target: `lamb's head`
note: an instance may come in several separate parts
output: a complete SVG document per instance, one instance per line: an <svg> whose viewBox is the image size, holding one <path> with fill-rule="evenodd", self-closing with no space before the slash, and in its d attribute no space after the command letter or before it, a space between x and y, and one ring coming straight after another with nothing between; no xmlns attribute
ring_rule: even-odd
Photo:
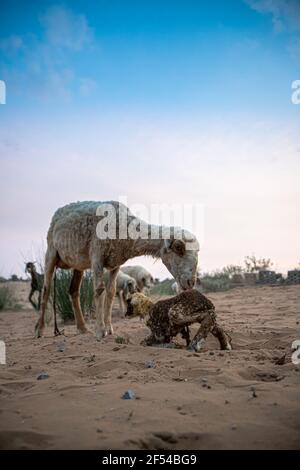
<svg viewBox="0 0 300 470"><path fill-rule="evenodd" d="M179 285L184 290L193 288L196 278L198 260L199 244L195 236L184 230L182 237L178 238L174 237L174 238L164 240L164 244L161 250L161 259L162 261L173 276Z"/></svg>
<svg viewBox="0 0 300 470"><path fill-rule="evenodd" d="M36 271L35 262L28 262L26 263L25 264L25 273L27 273L31 274Z"/></svg>
<svg viewBox="0 0 300 470"><path fill-rule="evenodd" d="M128 297L127 302L127 310L125 316L128 317L133 317L138 316L142 318L149 314L151 309L153 305L153 303L150 298L145 295L141 293L134 293L132 296Z"/></svg>

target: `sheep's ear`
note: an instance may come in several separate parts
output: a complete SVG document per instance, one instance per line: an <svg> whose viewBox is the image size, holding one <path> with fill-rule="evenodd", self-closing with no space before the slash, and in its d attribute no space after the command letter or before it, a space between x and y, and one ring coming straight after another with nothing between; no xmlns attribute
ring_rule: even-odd
<svg viewBox="0 0 300 470"><path fill-rule="evenodd" d="M183 240L177 239L172 242L171 247L170 247L173 252L180 256L184 256L185 252L186 252L186 248L185 244Z"/></svg>

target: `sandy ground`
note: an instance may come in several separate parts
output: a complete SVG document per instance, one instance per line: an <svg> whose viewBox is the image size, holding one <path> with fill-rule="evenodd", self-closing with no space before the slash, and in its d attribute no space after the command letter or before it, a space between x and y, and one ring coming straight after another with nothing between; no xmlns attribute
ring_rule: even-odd
<svg viewBox="0 0 300 470"><path fill-rule="evenodd" d="M52 327L48 327L44 338L37 340L32 338L36 314L25 301L29 288L28 284L15 284L24 309L19 312L0 312L0 338L7 342L7 366L0 365L0 448L8 449L106 449L110 448L135 449L274 449L300 449L300 367L291 363L291 342L300 338L300 286L238 289L209 295L217 308L220 323L227 328L233 339L234 351L220 352L214 338L209 338L206 350L198 355L185 350L144 347L139 344L149 330L138 320L121 319L115 306L115 336L97 342L92 334L77 335L74 326L65 326L65 337L52 337ZM128 388L136 392L136 399L124 401L121 397ZM119 344L115 342L117 334L127 339L128 344ZM278 366L275 361L286 353L286 363ZM50 376L44 380L36 380L43 371ZM155 367L149 368L146 361L154 361Z"/></svg>

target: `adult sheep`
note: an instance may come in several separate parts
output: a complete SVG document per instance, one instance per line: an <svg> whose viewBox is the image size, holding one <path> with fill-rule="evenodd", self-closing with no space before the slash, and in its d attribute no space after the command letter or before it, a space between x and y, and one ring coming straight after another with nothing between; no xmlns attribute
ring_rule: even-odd
<svg viewBox="0 0 300 470"><path fill-rule="evenodd" d="M146 270L143 266L137 265L135 266L125 266L121 268L121 271L132 277L136 280L139 291L143 293L144 289L148 289L154 284L154 280L150 272Z"/></svg>
<svg viewBox="0 0 300 470"><path fill-rule="evenodd" d="M45 260L45 273L41 307L41 314L35 328L36 338L41 336L45 326L45 313L54 271L57 267L64 269L74 269L70 290L77 328L82 334L87 331L80 305L79 291L84 270L92 268L96 313L96 334L97 340L113 332L111 317L112 304L116 290L116 279L120 266L130 259L142 255L149 255L160 259L183 289L193 288L196 276L199 246L195 236L188 232L177 228L151 225L134 216L125 205L114 201L103 202L87 201L69 204L57 210L53 216L47 236L47 248ZM105 294L105 287L103 277L105 268L110 272Z"/></svg>

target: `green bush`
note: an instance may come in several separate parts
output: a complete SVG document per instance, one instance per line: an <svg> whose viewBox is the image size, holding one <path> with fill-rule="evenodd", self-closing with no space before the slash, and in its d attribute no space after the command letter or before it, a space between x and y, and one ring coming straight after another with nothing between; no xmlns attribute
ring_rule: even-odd
<svg viewBox="0 0 300 470"><path fill-rule="evenodd" d="M174 295L174 293L172 289L172 284L176 281L173 279L166 279L162 281L155 284L155 285L151 287L150 291L150 295L158 296L173 295Z"/></svg>
<svg viewBox="0 0 300 470"><path fill-rule="evenodd" d="M56 277L56 308L57 312L61 317L64 321L73 320L74 317L71 300L69 293L69 290L73 273L72 271L61 270L57 270ZM90 272L85 272L81 285L80 294L80 301L82 310L84 314L92 315L93 307L93 287L92 276ZM51 301L53 305L53 288L50 296Z"/></svg>
<svg viewBox="0 0 300 470"><path fill-rule="evenodd" d="M203 288L204 292L213 292L224 291L229 290L231 286L230 279L228 274L224 272L220 272L216 271L216 272L208 274L204 274L201 278L201 284Z"/></svg>
<svg viewBox="0 0 300 470"><path fill-rule="evenodd" d="M14 308L16 305L15 299L11 289L10 286L4 285L0 287L0 311Z"/></svg>

